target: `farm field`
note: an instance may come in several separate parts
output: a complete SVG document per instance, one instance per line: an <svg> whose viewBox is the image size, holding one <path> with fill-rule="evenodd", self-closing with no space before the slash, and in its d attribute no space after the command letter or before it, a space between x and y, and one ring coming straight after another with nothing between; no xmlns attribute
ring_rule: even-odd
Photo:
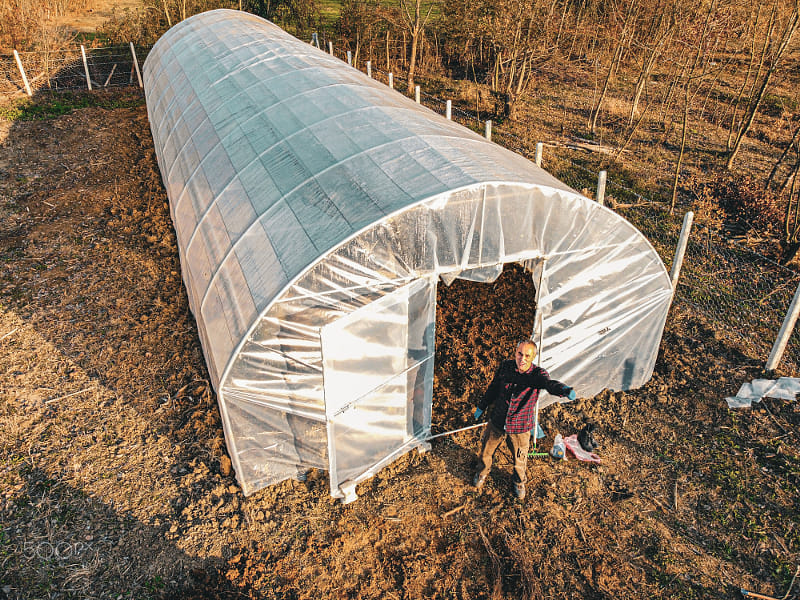
<svg viewBox="0 0 800 600"><path fill-rule="evenodd" d="M762 364L721 341L702 318L678 303L669 318L655 375L645 387L549 408L543 418L549 444L555 432L574 433L587 420L597 424L603 465L537 460L529 464L530 493L522 504L511 499L509 456L501 455L482 494L470 486L478 433L470 431L436 440L430 453L406 455L359 488L359 501L343 507L330 499L325 472L313 472L306 483L286 482L243 498L232 474L194 323L181 284L175 242L142 99L135 90L108 97L108 107L83 108L57 118L0 123L0 191L2 198L0 301L0 459L2 463L1 589L8 598L130 597L217 598L520 598L732 598L740 587L779 597L786 592L799 558L797 403L771 400L752 410L729 412L722 398L761 374ZM525 330L532 307L517 300L531 291L531 282L511 267L488 287L458 281L439 293L434 421L440 432L469 424L473 404L496 364Z"/></svg>
<svg viewBox="0 0 800 600"><path fill-rule="evenodd" d="M572 435L588 422L596 424L602 464L541 459L528 462L528 496L521 502L511 498L511 456L502 449L481 493L471 486L480 432L474 429L434 440L430 452L407 454L358 487L359 500L344 506L330 498L326 471L312 471L305 482L287 481L244 498L237 484L225 446L219 413L180 273L177 247L141 90L36 95L22 111L18 100L0 99L0 600L90 598L251 599L563 599L739 599L744 589L783 600L800 597L800 406L797 401L767 399L750 409L730 411L724 401L744 383L764 376L764 359L720 331L702 312L678 299L670 311L653 379L639 390L603 394L548 408L542 415L548 449L555 434ZM471 425L473 408L499 361L510 356L516 340L530 333L535 312L533 284L521 269L511 264L492 285L459 281L438 288L433 412L434 434ZM530 118L506 130L561 149L582 132L592 101L588 82L551 79L543 73L521 108ZM625 175L660 194L669 184L676 147L633 142L623 157ZM776 157L772 138L787 139L792 121L788 110L758 119L741 161L742 171L764 175ZM727 131L708 126L696 135L688 173L703 175L716 160ZM419 76L426 89L489 114L493 103L459 81ZM91 31L111 9L134 4L107 0L64 23L76 31ZM628 104L611 96L608 121L625 121ZM336 19L341 2L320 2L325 20ZM599 152L585 153L578 161L592 170L603 161ZM614 143L601 130L591 147ZM570 184L581 189L587 177L577 177Z"/></svg>

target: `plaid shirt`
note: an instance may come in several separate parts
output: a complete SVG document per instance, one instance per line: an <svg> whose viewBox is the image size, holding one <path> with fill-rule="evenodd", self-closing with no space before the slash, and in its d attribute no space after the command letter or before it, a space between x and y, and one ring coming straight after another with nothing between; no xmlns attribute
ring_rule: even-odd
<svg viewBox="0 0 800 600"><path fill-rule="evenodd" d="M544 389L555 396L567 396L572 388L558 381L550 379L547 371L534 365L524 373L517 373L515 360L507 360L502 362L492 381L478 405L484 412L491 403L493 407L490 417L491 423L499 430L511 434L530 432L535 424L535 411L540 389Z"/></svg>

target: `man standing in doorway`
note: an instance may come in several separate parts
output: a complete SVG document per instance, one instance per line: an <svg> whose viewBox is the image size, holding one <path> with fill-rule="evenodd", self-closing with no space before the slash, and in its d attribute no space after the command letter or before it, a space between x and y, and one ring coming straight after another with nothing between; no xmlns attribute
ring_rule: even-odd
<svg viewBox="0 0 800 600"><path fill-rule="evenodd" d="M473 414L477 420L492 405L490 417L481 439L481 447L478 456L478 470L472 483L479 490L485 482L492 466L493 454L505 438L514 459L514 494L517 499L525 498L526 468L531 432L535 424L536 406L540 390L545 389L551 394L575 400L576 394L571 387L550 378L547 371L533 364L538 350L533 340L522 340L517 344L515 359L503 361Z"/></svg>

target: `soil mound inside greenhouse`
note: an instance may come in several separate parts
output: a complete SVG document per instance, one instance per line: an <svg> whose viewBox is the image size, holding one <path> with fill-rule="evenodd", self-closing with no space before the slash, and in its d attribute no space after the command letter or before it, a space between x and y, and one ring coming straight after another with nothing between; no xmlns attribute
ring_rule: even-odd
<svg viewBox="0 0 800 600"><path fill-rule="evenodd" d="M245 498L237 486L224 443L221 422L182 282L175 240L143 102L119 96L133 107L80 109L59 117L28 121L0 121L0 375L0 524L0 598L121 597L220 598L732 598L743 588L782 598L800 561L798 403L767 399L749 411L729 412L723 398L762 374L763 363L721 337L703 316L680 302L671 309L654 377L643 388L628 392L609 392L542 411L546 449L557 432L567 436L594 422L602 464L545 458L528 462L529 493L523 502L511 497L511 458L503 448L481 492L471 486L480 429L434 439L430 452L407 454L358 487L359 500L344 506L330 498L326 472L313 470L305 482L287 481ZM435 434L471 425L474 406L498 365L532 329L534 286L521 268L511 266L491 285L459 281L439 288L433 421Z"/></svg>

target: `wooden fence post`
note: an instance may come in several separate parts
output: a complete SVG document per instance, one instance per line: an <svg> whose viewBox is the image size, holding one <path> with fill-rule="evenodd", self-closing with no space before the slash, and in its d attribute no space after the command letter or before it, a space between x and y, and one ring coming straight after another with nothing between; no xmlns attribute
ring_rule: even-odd
<svg viewBox="0 0 800 600"><path fill-rule="evenodd" d="M32 96L32 91L18 53L16 49L13 50L16 63L21 74L25 89L28 96Z"/></svg>
<svg viewBox="0 0 800 600"><path fill-rule="evenodd" d="M107 87L109 84L117 67L117 63L114 63L110 72L104 84L103 83L103 87Z"/></svg>
<svg viewBox="0 0 800 600"><path fill-rule="evenodd" d="M133 60L133 62L137 76L139 87L142 88L143 84L138 62L133 43L130 41L130 48Z"/></svg>

